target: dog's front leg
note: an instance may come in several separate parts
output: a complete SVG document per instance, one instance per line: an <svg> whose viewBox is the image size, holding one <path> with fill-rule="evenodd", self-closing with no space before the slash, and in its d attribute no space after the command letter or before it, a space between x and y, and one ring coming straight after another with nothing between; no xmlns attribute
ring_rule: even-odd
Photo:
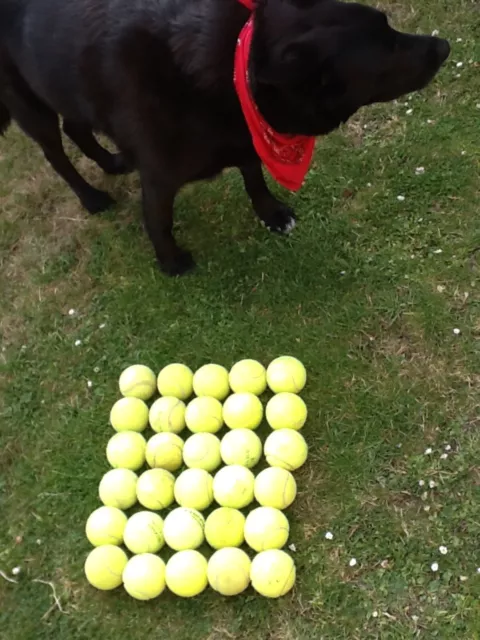
<svg viewBox="0 0 480 640"><path fill-rule="evenodd" d="M246 190L251 200L255 212L266 227L273 231L285 234L290 232L294 227L296 222L296 218L292 209L277 199L270 191L265 181L262 169L261 163L259 160L241 168L241 172L243 177Z"/></svg>
<svg viewBox="0 0 480 640"><path fill-rule="evenodd" d="M146 230L153 245L160 268L168 275L180 275L193 268L195 264L190 252L182 249L176 244L173 234L174 201L178 189L169 184L167 180L162 180L157 173L150 170L140 171L142 185L143 211Z"/></svg>

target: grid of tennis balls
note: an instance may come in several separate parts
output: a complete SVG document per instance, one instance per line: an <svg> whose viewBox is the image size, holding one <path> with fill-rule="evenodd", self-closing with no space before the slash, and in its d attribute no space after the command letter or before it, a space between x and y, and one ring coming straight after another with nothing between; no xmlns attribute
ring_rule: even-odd
<svg viewBox="0 0 480 640"><path fill-rule="evenodd" d="M116 432L107 445L107 458L113 469L105 474L99 486L99 496L104 505L91 514L86 527L87 536L95 548L86 559L85 570L89 583L102 590L114 589L122 584L132 597L146 601L159 596L166 587L179 596L192 597L202 592L208 585L223 595L238 595L251 584L260 595L279 598L294 586L295 566L291 557L282 550L289 537L289 523L283 511L293 503L296 495L296 482L291 472L300 467L307 458L307 444L299 432L307 418L307 407L298 394L306 384L306 372L302 362L288 355L274 360L267 369L256 360L241 360L229 372L221 365L207 364L194 373L185 365L174 363L163 368L157 378L151 369L142 365L131 366L120 375L119 387L123 397L111 408L110 421ZM275 394L266 404L265 417L272 430L264 446L255 431L265 415L259 397L268 386ZM255 477L251 470L260 460L263 451L269 466ZM157 554L166 545L176 552L166 564ZM206 541L215 551L208 561L197 549ZM128 516L123 512L138 503L147 510ZM257 554L253 560L239 547L246 542ZM260 504L246 516L240 511L255 500ZM149 424L156 434L147 441L142 434ZM179 504L163 519L157 512L171 507L175 501ZM220 505L205 518L201 513L215 502ZM185 442L178 435L186 426L192 433ZM230 429L221 440L215 435L224 425ZM161 395L150 407L146 404L158 390ZM175 480L173 473L183 465L187 467ZM136 475L146 462L151 469ZM134 555L128 560L122 544ZM196 397L186 404L194 392Z"/></svg>

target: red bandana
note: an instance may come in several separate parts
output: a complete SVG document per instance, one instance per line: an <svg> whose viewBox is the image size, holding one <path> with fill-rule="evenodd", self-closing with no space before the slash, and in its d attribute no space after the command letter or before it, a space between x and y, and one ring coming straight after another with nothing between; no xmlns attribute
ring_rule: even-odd
<svg viewBox="0 0 480 640"><path fill-rule="evenodd" d="M312 160L315 143L315 137L299 135L295 136L279 134L270 127L260 113L255 103L249 86L248 63L254 27L253 15L251 15L241 32L238 39L235 55L234 84L240 101L244 116L252 136L254 146L260 158L267 169L276 181L289 190L296 191L301 187ZM253 12L253 0L238 0Z"/></svg>

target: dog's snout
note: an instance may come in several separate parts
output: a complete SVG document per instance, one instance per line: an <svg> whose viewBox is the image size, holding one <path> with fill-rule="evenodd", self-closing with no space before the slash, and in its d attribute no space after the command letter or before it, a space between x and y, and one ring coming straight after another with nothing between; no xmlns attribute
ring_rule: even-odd
<svg viewBox="0 0 480 640"><path fill-rule="evenodd" d="M446 61L450 54L450 46L449 42L445 39L437 38L436 41L436 47L437 55L441 64Z"/></svg>

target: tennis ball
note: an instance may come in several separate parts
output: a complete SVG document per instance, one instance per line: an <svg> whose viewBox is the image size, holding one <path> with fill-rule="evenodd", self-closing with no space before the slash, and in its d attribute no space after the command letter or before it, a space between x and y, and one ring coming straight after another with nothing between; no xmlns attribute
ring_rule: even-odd
<svg viewBox="0 0 480 640"><path fill-rule="evenodd" d="M187 469L179 475L175 483L174 490L175 499L180 506L194 509L201 511L209 507L213 501L213 478L208 472L202 469Z"/></svg>
<svg viewBox="0 0 480 640"><path fill-rule="evenodd" d="M175 478L170 472L164 469L151 469L141 474L137 483L137 498L141 505L150 510L158 510L165 509L173 503L174 499L174 486Z"/></svg>
<svg viewBox="0 0 480 640"><path fill-rule="evenodd" d="M267 438L264 445L264 453L268 464L274 467L280 467L292 471L296 470L303 465L307 458L308 452L308 448L305 440L299 432L291 429L280 429L271 433Z"/></svg>
<svg viewBox="0 0 480 640"><path fill-rule="evenodd" d="M204 533L205 521L201 513L193 509L180 507L170 512L165 519L163 532L165 540L168 546L174 550L179 551L198 548L204 542Z"/></svg>
<svg viewBox="0 0 480 640"><path fill-rule="evenodd" d="M149 413L149 421L152 428L155 432L169 432L177 434L181 432L185 427L185 403L181 400L172 396L165 396L158 399L151 405Z"/></svg>
<svg viewBox="0 0 480 640"><path fill-rule="evenodd" d="M193 597L203 592L208 583L207 574L207 561L202 554L194 550L182 550L171 557L167 563L165 576L168 588L176 595L182 597Z"/></svg>
<svg viewBox="0 0 480 640"><path fill-rule="evenodd" d="M307 418L307 408L305 402L298 395L288 392L281 392L272 397L267 404L266 409L266 418L268 423L274 430L286 428L290 429L299 430L304 426Z"/></svg>
<svg viewBox="0 0 480 640"><path fill-rule="evenodd" d="M260 438L252 430L246 429L234 429L226 434L222 439L220 448L221 456L225 464L230 465L239 465L250 468L254 467L259 461L262 454L262 444Z"/></svg>
<svg viewBox="0 0 480 640"><path fill-rule="evenodd" d="M266 371L263 365L258 361L251 359L244 359L235 364L230 371L229 376L230 388L236 393L241 393L248 392L258 396L262 394L267 389Z"/></svg>
<svg viewBox="0 0 480 640"><path fill-rule="evenodd" d="M86 535L90 543L96 547L103 545L122 545L124 531L127 521L127 517L122 511L114 507L104 506L93 511L87 520L85 529Z"/></svg>
<svg viewBox="0 0 480 640"><path fill-rule="evenodd" d="M149 413L148 408L144 401L138 398L132 397L126 397L117 401L113 406L110 412L110 422L114 429L119 432L126 431L132 431L141 432L148 426L148 417Z"/></svg>
<svg viewBox="0 0 480 640"><path fill-rule="evenodd" d="M145 454L148 465L152 468L162 468L173 472L181 467L183 459L183 441L177 434L166 432L156 434L147 442Z"/></svg>
<svg viewBox="0 0 480 640"><path fill-rule="evenodd" d="M282 510L290 506L293 502L296 496L297 489L296 482L292 474L285 469L278 467L269 467L260 472L255 478L254 489L255 498L261 506L270 507Z"/></svg>
<svg viewBox="0 0 480 640"><path fill-rule="evenodd" d="M157 385L159 393L163 396L172 396L182 400L186 400L192 395L193 387L193 372L185 365L177 363L173 363L163 368L160 372L157 379Z"/></svg>
<svg viewBox="0 0 480 640"><path fill-rule="evenodd" d="M224 467L217 472L214 478L213 485L214 498L219 505L239 509L245 507L253 501L254 493L254 474L248 469L239 465L232 465Z"/></svg>
<svg viewBox="0 0 480 640"><path fill-rule="evenodd" d="M138 477L132 470L118 468L108 471L103 477L99 485L99 496L102 503L107 506L115 507L119 509L128 509L134 505L137 501L136 492L136 488Z"/></svg>
<svg viewBox="0 0 480 640"><path fill-rule="evenodd" d="M205 537L209 545L215 549L219 549L227 547L240 547L244 541L244 533L245 517L241 511L227 507L221 507L211 512L207 518L205 524Z"/></svg>
<svg viewBox="0 0 480 640"><path fill-rule="evenodd" d="M296 572L294 561L288 554L280 550L268 550L260 553L252 560L250 575L252 585L257 592L264 597L273 598L281 597L291 590L295 582Z"/></svg>
<svg viewBox="0 0 480 640"><path fill-rule="evenodd" d="M117 546L107 544L103 546L98 547L91 551L86 560L84 567L86 577L89 583L96 588L102 590L111 590L116 588L122 584L122 574L128 560L126 553Z"/></svg>
<svg viewBox="0 0 480 640"><path fill-rule="evenodd" d="M183 450L183 460L187 467L192 468L204 469L209 472L213 471L221 465L220 446L220 440L214 435L210 433L197 433L186 439Z"/></svg>
<svg viewBox="0 0 480 640"><path fill-rule="evenodd" d="M131 397L138 398L142 400L149 400L154 394L156 390L156 378L155 374L150 368L143 365L132 365L123 371L119 379L119 388L122 395L126 397Z"/></svg>
<svg viewBox="0 0 480 640"><path fill-rule="evenodd" d="M138 470L145 462L146 439L139 433L131 431L125 431L114 435L108 442L106 451L107 459L110 465L115 468L122 468L134 471Z"/></svg>
<svg viewBox="0 0 480 640"><path fill-rule="evenodd" d="M195 372L193 379L193 390L198 397L207 396L212 397L220 401L224 400L230 392L228 371L222 366L215 364L208 364L203 366Z"/></svg>
<svg viewBox="0 0 480 640"><path fill-rule="evenodd" d="M282 356L272 361L267 369L267 380L269 388L275 393L285 392L298 393L305 387L307 376L304 365L296 358L289 356Z"/></svg>
<svg viewBox="0 0 480 640"><path fill-rule="evenodd" d="M133 554L156 553L164 546L163 527L163 520L158 514L147 511L142 511L136 513L129 518L126 524L123 536L124 543Z"/></svg>
<svg viewBox="0 0 480 640"><path fill-rule="evenodd" d="M144 601L153 599L159 596L164 590L166 585L165 578L165 564L161 558L151 553L145 553L135 556L130 559L124 569L123 574L123 582L126 592L133 598Z"/></svg>
<svg viewBox="0 0 480 640"><path fill-rule="evenodd" d="M222 595L227 596L233 596L242 593L248 586L250 582L250 574L251 562L249 557L244 551L237 548L224 548L217 551L213 554L208 562L207 573L208 582L213 589Z"/></svg>
<svg viewBox="0 0 480 640"><path fill-rule="evenodd" d="M236 393L229 396L226 400L223 407L223 418L228 427L232 429L244 428L247 429L255 429L260 425L263 415L263 407L261 402L258 397L251 393Z"/></svg>
<svg viewBox="0 0 480 640"><path fill-rule="evenodd" d="M222 406L218 399L204 396L193 399L187 406L185 416L187 427L194 433L204 432L215 433L219 431L223 425Z"/></svg>
<svg viewBox="0 0 480 640"><path fill-rule="evenodd" d="M258 507L250 512L246 519L244 532L245 540L250 547L258 552L270 549L280 549L286 544L289 534L289 523L286 517L280 510L270 507Z"/></svg>

